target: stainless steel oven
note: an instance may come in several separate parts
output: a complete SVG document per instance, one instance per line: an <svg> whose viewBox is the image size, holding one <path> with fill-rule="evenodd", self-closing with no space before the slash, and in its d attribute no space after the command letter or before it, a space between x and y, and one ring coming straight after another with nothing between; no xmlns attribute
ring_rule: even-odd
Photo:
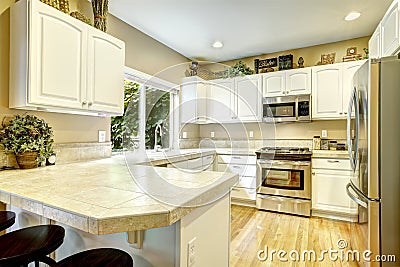
<svg viewBox="0 0 400 267"><path fill-rule="evenodd" d="M263 98L263 120L266 122L270 122L309 121L311 120L311 95L299 95L297 96L271 97Z"/></svg>
<svg viewBox="0 0 400 267"><path fill-rule="evenodd" d="M256 202L259 209L275 211L306 216L310 216L311 206L311 153L306 149L291 148L291 149L279 149L274 148L274 155L272 158L270 153L265 153L265 147L263 152L257 153L257 177L258 183L257 198ZM267 148L270 152L272 148Z"/></svg>

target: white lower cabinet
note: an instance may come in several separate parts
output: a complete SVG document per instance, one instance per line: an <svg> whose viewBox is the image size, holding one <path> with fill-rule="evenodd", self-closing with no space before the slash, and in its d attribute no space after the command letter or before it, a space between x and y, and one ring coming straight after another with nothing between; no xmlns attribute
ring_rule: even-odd
<svg viewBox="0 0 400 267"><path fill-rule="evenodd" d="M346 190L346 185L350 182L350 178L355 174L351 171L349 159L317 158L312 158L312 212L313 216L323 217L349 221L357 221L358 217L358 209L357 204L352 201L347 195Z"/></svg>
<svg viewBox="0 0 400 267"><path fill-rule="evenodd" d="M168 169L169 168L174 168L192 170L203 171L201 170L210 171L214 171L215 154L211 155L209 155L201 157L194 158L181 161L174 162L167 164Z"/></svg>
<svg viewBox="0 0 400 267"><path fill-rule="evenodd" d="M231 195L232 202L236 204L246 205L251 206L255 206L256 194L256 156L251 155L219 155L218 158L217 171L222 172L228 172L237 173L239 176L239 182L232 188Z"/></svg>

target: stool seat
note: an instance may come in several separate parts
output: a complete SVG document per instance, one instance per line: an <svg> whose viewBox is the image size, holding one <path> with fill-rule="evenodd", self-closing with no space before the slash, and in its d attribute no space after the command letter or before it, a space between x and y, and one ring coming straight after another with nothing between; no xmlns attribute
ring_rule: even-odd
<svg viewBox="0 0 400 267"><path fill-rule="evenodd" d="M99 248L97 249L87 250L73 255L66 258L57 263L54 267L74 267L79 266L102 267L133 267L133 262L132 258L128 253L118 249L110 248Z"/></svg>
<svg viewBox="0 0 400 267"><path fill-rule="evenodd" d="M37 265L39 261L47 263L49 265L53 265L55 261L46 256L54 251L64 242L65 231L63 227L56 225L40 225L21 229L8 233L0 237L0 266L7 265L26 265L31 262L35 261L35 265Z"/></svg>
<svg viewBox="0 0 400 267"><path fill-rule="evenodd" d="M14 212L8 211L0 211L0 231L2 231L13 225L15 223L15 219L16 215Z"/></svg>

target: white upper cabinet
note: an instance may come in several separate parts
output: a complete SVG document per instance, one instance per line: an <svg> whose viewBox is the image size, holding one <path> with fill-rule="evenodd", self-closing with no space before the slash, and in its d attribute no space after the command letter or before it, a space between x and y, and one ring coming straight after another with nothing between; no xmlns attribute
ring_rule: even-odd
<svg viewBox="0 0 400 267"><path fill-rule="evenodd" d="M204 80L196 76L188 77L183 79L181 86L181 96L180 115L180 119L181 123L202 123L206 122L207 112L207 98L207 88Z"/></svg>
<svg viewBox="0 0 400 267"><path fill-rule="evenodd" d="M278 72L274 72L262 74L263 92L263 97L274 97L281 96L285 95L286 87L286 83L285 85L286 79L285 73L284 71L280 71Z"/></svg>
<svg viewBox="0 0 400 267"><path fill-rule="evenodd" d="M263 97L277 97L289 95L311 94L311 68L301 68L297 69L262 74L263 90Z"/></svg>
<svg viewBox="0 0 400 267"><path fill-rule="evenodd" d="M312 119L344 119L347 117L348 107L352 90L352 81L354 74L362 64L366 62L366 60L359 60L361 61L356 61L312 67Z"/></svg>
<svg viewBox="0 0 400 267"><path fill-rule="evenodd" d="M227 79L218 79L210 81L209 82L207 94L207 115L210 120L214 122L231 122L234 110L234 78L229 78Z"/></svg>
<svg viewBox="0 0 400 267"><path fill-rule="evenodd" d="M340 64L331 64L329 65L313 67L312 74L313 87L312 88L312 118L314 119L319 118L324 119L331 118L335 118L339 116L342 111L342 68Z"/></svg>
<svg viewBox="0 0 400 267"><path fill-rule="evenodd" d="M125 56L124 43L121 41L105 33L90 27L89 31L88 46L88 85L87 104L89 109L95 111L116 113L120 113L120 107L124 105L123 101L124 93L120 88L124 88L124 60Z"/></svg>
<svg viewBox="0 0 400 267"><path fill-rule="evenodd" d="M236 77L235 80L235 109L235 113L238 120L243 121L260 121L262 118L262 100L261 85L262 81L261 79L261 75L258 74L241 77Z"/></svg>
<svg viewBox="0 0 400 267"><path fill-rule="evenodd" d="M381 38L380 34L381 30L381 26L380 23L372 35L370 39L368 44L369 50L369 57L372 58L381 58Z"/></svg>
<svg viewBox="0 0 400 267"><path fill-rule="evenodd" d="M399 1L395 0L391 5L385 14L381 22L381 34L382 56L389 56L394 54L398 49L400 45L399 38L399 9L398 2Z"/></svg>
<svg viewBox="0 0 400 267"><path fill-rule="evenodd" d="M297 69L289 70L285 71L286 81L286 95L292 95L311 94L311 68L301 68Z"/></svg>
<svg viewBox="0 0 400 267"><path fill-rule="evenodd" d="M20 0L11 7L10 56L10 83L9 108L49 110L65 113L105 114L123 114L123 90L125 47L123 42L84 23L37 0Z"/></svg>

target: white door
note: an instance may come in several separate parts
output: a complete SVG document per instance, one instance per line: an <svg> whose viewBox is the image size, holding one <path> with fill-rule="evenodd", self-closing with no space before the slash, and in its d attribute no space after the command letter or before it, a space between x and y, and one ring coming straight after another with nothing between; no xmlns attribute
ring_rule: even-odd
<svg viewBox="0 0 400 267"><path fill-rule="evenodd" d="M274 97L286 95L285 94L286 87L285 82L285 73L284 71L280 71L275 73L276 72L262 74L263 95L263 97Z"/></svg>
<svg viewBox="0 0 400 267"><path fill-rule="evenodd" d="M312 92L312 118L317 119L340 118L340 112L342 112L342 64L329 64L331 65L318 66L312 68L312 79L313 83Z"/></svg>
<svg viewBox="0 0 400 267"><path fill-rule="evenodd" d="M342 114L340 114L344 117L347 117L349 101L350 101L350 97L353 90L353 84L352 80L355 73L359 68L362 64L366 62L366 60L362 60L358 61L354 61L345 63L342 64L343 68L343 78L342 99Z"/></svg>
<svg viewBox="0 0 400 267"><path fill-rule="evenodd" d="M399 20L398 1L396 0L391 5L383 18L381 22L381 29L382 51L382 56L388 56L393 55L395 51L399 48Z"/></svg>
<svg viewBox="0 0 400 267"><path fill-rule="evenodd" d="M237 99L235 105L237 109L236 112L237 118L242 121L261 121L261 108L262 104L261 87L261 75L249 75L251 76L239 77L235 78L235 98Z"/></svg>
<svg viewBox="0 0 400 267"><path fill-rule="evenodd" d="M30 17L31 21L30 44L30 88L28 98L28 103L33 104L60 107L74 108L81 109L86 99L86 60L87 38L87 26L82 23L76 23L74 19L67 15L62 13L51 7L38 1L32 1Z"/></svg>
<svg viewBox="0 0 400 267"><path fill-rule="evenodd" d="M88 109L103 112L109 112L117 114L122 114L124 110L124 77L125 55L125 43L103 32L93 28L89 30L88 41Z"/></svg>
<svg viewBox="0 0 400 267"><path fill-rule="evenodd" d="M381 41L380 30L381 28L380 23L372 35L370 39L368 44L369 54L369 58L381 58Z"/></svg>
<svg viewBox="0 0 400 267"><path fill-rule="evenodd" d="M209 81L207 95L207 116L209 120L216 122L228 122L232 121L232 117L234 112L233 95L234 97L234 78L229 78L227 79L221 79L213 80Z"/></svg>
<svg viewBox="0 0 400 267"><path fill-rule="evenodd" d="M311 94L311 68L300 68L302 69L297 69L285 71L286 77L286 94L291 95Z"/></svg>

